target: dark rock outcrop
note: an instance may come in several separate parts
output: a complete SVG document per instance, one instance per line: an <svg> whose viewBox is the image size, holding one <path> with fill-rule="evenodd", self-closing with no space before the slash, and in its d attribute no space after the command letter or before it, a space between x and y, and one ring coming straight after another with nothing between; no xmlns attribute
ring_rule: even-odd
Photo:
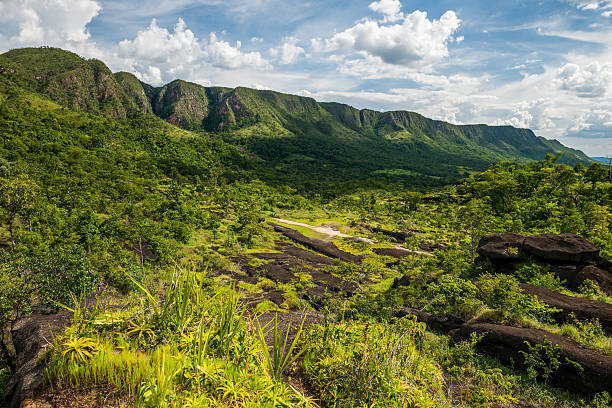
<svg viewBox="0 0 612 408"><path fill-rule="evenodd" d="M512 233L487 235L482 238L478 244L477 253L482 256L493 261L517 261L522 259L522 250L525 237L521 235Z"/></svg>
<svg viewBox="0 0 612 408"><path fill-rule="evenodd" d="M594 351L564 337L541 330L529 328L523 328L486 323L465 324L449 333L454 341L468 340L472 333L482 334L483 338L477 343L477 347L480 351L497 358L506 364L513 364L519 367L525 367L525 359L521 352L530 352L526 342L533 346L537 344L545 345L547 340L553 344L561 347L560 355L561 365L557 371L552 374L550 379L553 384L581 394L592 394L612 390L612 358ZM579 363L581 370L568 361Z"/></svg>
<svg viewBox="0 0 612 408"><path fill-rule="evenodd" d="M555 317L558 321L565 322L572 322L572 314L576 319L585 320L589 320L598 319L603 329L608 333L612 333L612 304L581 298L564 295L548 289L526 284L520 284L521 289L525 294L537 296L539 300L555 308L560 309L560 311L556 313Z"/></svg>
<svg viewBox="0 0 612 408"><path fill-rule="evenodd" d="M402 258L414 255L414 251L406 250L408 249L392 248L373 248L372 251L378 255L394 257L399 259Z"/></svg>
<svg viewBox="0 0 612 408"><path fill-rule="evenodd" d="M16 371L8 384L6 396L11 408L18 408L23 400L31 395L41 385L45 366L40 359L43 353L53 341L54 336L61 334L70 323L72 318L72 313L66 310L50 315L34 314L15 320L11 327L11 334L16 353Z"/></svg>
<svg viewBox="0 0 612 408"><path fill-rule="evenodd" d="M276 231L281 233L292 240L309 248L324 255L347 262L360 263L363 257L348 253L337 248L333 243L319 239L309 238L295 230L282 226L274 224L270 224L274 229Z"/></svg>
<svg viewBox="0 0 612 408"><path fill-rule="evenodd" d="M513 273L523 262L529 258L541 264L548 265L551 271L564 281L566 286L570 289L576 291L586 279L594 280L606 294L612 294L612 274L609 269L611 262L600 257L598 248L585 239L574 234L546 234L527 236L511 233L487 235L480 240L477 250L478 254L489 261L498 272L505 273Z"/></svg>
<svg viewBox="0 0 612 408"><path fill-rule="evenodd" d="M465 324L465 320L458 317L439 315L432 315L420 310L403 307L395 311L394 315L398 318L409 316L415 316L418 321L426 324L429 330L438 332L447 333L453 330L457 329Z"/></svg>
<svg viewBox="0 0 612 408"><path fill-rule="evenodd" d="M517 261L527 257L531 257L546 261L558 263L587 263L593 261L598 257L599 249L585 239L574 234L546 234L527 236L511 233L487 235L480 240L477 250L478 254L493 261Z"/></svg>
<svg viewBox="0 0 612 408"><path fill-rule="evenodd" d="M370 228L373 232L382 234L391 237L396 243L403 244L406 240L414 235L414 233L409 231L393 231L375 227Z"/></svg>
<svg viewBox="0 0 612 408"><path fill-rule="evenodd" d="M535 258L556 262L585 263L594 261L599 254L599 249L585 239L574 234L567 233L563 234L546 234L530 236L526 237L523 243L523 251Z"/></svg>

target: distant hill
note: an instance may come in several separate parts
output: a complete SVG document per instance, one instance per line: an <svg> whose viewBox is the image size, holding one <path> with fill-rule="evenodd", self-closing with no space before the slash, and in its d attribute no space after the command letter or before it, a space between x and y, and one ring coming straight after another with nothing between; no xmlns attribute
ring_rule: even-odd
<svg viewBox="0 0 612 408"><path fill-rule="evenodd" d="M530 130L504 126L470 125L460 126L429 119L417 113L405 111L383 112L360 110L340 103L320 103L311 98L246 88L205 87L179 79L161 87L153 87L138 80L134 75L123 72L113 74L102 61L84 59L73 53L53 48L14 49L0 56L0 89L24 88L42 95L70 109L122 120L152 114L174 125L187 130L214 134L247 153L257 165L259 177L273 182L293 185L305 190L317 189L321 184L328 184L332 190L337 182L356 186L398 182L418 186L437 186L453 183L467 174L480 171L500 160L523 162L542 159L548 153L562 153L562 162L572 164L578 161L588 164L593 161L581 152L564 146L556 141L538 137Z"/></svg>
<svg viewBox="0 0 612 408"><path fill-rule="evenodd" d="M608 157L591 157L591 159L605 164L610 164L610 163L612 159Z"/></svg>

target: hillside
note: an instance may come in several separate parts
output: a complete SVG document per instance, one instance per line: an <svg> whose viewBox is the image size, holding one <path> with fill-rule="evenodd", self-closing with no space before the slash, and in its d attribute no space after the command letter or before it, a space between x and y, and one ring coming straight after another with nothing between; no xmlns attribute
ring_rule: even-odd
<svg viewBox="0 0 612 408"><path fill-rule="evenodd" d="M563 408L608 408L612 403L612 176L605 164L561 163L570 156L547 153L541 161L528 159L564 147L512 127L456 126L409 112L377 112L269 91L202 87L179 80L155 89L128 73L109 74L99 61L87 61L61 50L14 50L0 57L0 397L0 407L206 407ZM518 156L523 163L491 160Z"/></svg>
<svg viewBox="0 0 612 408"><path fill-rule="evenodd" d="M491 164L501 160L524 162L543 159L546 154L562 152L561 162L571 164L580 161L586 164L592 162L583 153L537 136L531 130L481 125L460 126L428 119L416 113L407 111L383 112L360 110L337 103L319 103L310 98L238 87L234 89L202 86L179 80L158 88L142 83L129 73L118 73L113 76L102 62L83 59L74 54L56 48L13 50L0 56L0 84L5 87L19 86L40 93L69 108L119 119L152 113L172 124L184 129L220 135L225 141L248 151L258 163L259 177L277 184L289 184L303 191L319 191L331 195L342 181L346 189L392 183L430 187L452 184L465 175L484 170Z"/></svg>

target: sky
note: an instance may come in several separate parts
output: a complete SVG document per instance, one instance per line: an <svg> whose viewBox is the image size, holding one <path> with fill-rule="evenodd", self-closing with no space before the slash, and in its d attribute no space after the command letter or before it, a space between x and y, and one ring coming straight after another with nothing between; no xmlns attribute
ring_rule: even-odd
<svg viewBox="0 0 612 408"><path fill-rule="evenodd" d="M71 50L84 57L101 59L114 71L129 71L151 85L158 86L178 78L205 85L240 86L272 90L312 97L320 101L338 101L360 108L416 111L428 117L458 124L481 123L531 128L538 135L557 140L593 156L612 156L612 0L374 0L0 0L0 53L13 48L48 45Z"/></svg>

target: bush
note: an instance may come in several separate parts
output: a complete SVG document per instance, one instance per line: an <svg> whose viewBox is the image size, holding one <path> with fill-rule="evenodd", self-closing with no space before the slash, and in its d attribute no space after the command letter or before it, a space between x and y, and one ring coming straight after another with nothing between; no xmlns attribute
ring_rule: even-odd
<svg viewBox="0 0 612 408"><path fill-rule="evenodd" d="M30 266L35 277L35 281L38 287L38 291L43 303L49 307L57 308L57 303L68 305L72 300L71 294L81 295L90 293L97 285L98 277L94 272L86 258L84 250L79 246L63 246L46 251L30 260Z"/></svg>
<svg viewBox="0 0 612 408"><path fill-rule="evenodd" d="M480 277L476 283L479 293L479 298L483 301L490 307L499 311L505 316L519 318L525 315L542 320L549 320L552 313L556 312L557 310L541 302L534 296L524 294L518 284L518 280L514 277L501 274L492 275L487 274Z"/></svg>
<svg viewBox="0 0 612 408"><path fill-rule="evenodd" d="M444 380L440 368L420 350L425 332L425 325L404 317L394 324L385 323L369 324L332 324L307 327L303 343L306 348L303 364L304 372L308 381L320 397L323 406L346 407L440 407L449 406L444 394Z"/></svg>
<svg viewBox="0 0 612 408"><path fill-rule="evenodd" d="M477 298L478 288L471 282L449 274L441 276L437 282L429 285L428 292L431 302L427 309L432 313L455 314L471 318L484 304Z"/></svg>
<svg viewBox="0 0 612 408"><path fill-rule="evenodd" d="M514 274L520 282L542 287L557 291L563 288L563 282L554 274L549 271L549 266L540 265L533 263L534 264L525 265L518 269Z"/></svg>

